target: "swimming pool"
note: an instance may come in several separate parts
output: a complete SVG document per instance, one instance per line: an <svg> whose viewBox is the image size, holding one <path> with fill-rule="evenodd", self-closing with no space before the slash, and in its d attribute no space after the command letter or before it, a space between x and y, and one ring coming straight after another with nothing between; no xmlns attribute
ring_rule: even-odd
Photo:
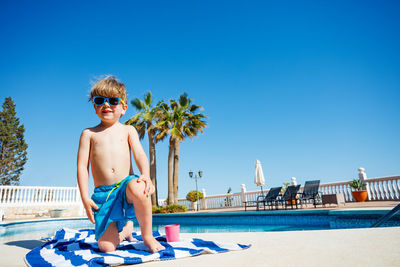
<svg viewBox="0 0 400 267"><path fill-rule="evenodd" d="M156 214L153 215L153 230L158 230L164 233L164 226L170 224L180 224L182 233L244 232L290 231L307 230L322 230L333 229L364 228L369 227L381 217L389 211L387 210L305 210L279 211L235 212L204 213ZM0 242L4 241L36 239L52 236L54 232L62 228L82 229L95 228L86 218L79 218L77 219L53 219L6 223L0 224ZM400 226L400 215L396 215L382 226L386 227L395 226ZM134 231L140 231L136 221Z"/></svg>

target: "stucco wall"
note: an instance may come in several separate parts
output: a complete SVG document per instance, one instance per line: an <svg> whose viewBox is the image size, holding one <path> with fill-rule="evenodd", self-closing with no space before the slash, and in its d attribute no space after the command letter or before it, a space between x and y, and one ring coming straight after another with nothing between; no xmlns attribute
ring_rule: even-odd
<svg viewBox="0 0 400 267"><path fill-rule="evenodd" d="M73 204L44 205L28 206L9 206L1 207L0 205L0 210L3 210L4 216L4 220L26 219L35 218L46 217L50 217L49 210L58 209L64 209L61 213L61 217L75 217L84 215L82 209L82 205L73 203Z"/></svg>

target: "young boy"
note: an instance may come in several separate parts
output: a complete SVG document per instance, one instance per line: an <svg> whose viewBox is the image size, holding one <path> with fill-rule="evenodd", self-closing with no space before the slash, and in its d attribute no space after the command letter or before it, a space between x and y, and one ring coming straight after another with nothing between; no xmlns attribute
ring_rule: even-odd
<svg viewBox="0 0 400 267"><path fill-rule="evenodd" d="M138 135L134 127L121 124L118 119L125 114L127 107L127 98L125 85L112 76L108 76L95 84L91 90L90 96L96 113L101 120L100 124L92 128L85 129L81 134L78 153L77 168L77 178L83 204L90 222L95 223L95 235L100 250L104 252L111 252L115 250L120 242L126 239L132 241L133 221L135 214L139 223L143 240L149 251L154 253L165 248L152 236L152 210L150 196L154 191L154 187L149 177L149 166L147 157L139 141ZM90 199L88 192L89 164L91 169L95 187L94 193ZM131 157L132 152L135 162L141 174L139 178L133 175Z"/></svg>

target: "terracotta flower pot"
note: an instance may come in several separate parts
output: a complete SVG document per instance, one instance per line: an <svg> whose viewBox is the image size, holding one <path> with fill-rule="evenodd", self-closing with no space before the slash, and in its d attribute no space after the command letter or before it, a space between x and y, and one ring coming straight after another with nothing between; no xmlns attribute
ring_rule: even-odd
<svg viewBox="0 0 400 267"><path fill-rule="evenodd" d="M354 199L358 202L365 202L367 199L368 195L366 190L360 190L358 191L352 191L352 195Z"/></svg>

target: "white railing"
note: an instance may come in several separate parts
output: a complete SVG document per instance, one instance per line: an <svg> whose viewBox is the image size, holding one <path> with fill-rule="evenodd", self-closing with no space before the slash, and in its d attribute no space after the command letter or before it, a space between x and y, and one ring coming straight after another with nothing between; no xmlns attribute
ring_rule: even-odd
<svg viewBox="0 0 400 267"><path fill-rule="evenodd" d="M210 196L206 196L204 199L200 200L200 205L201 209L210 209L233 208L242 207L242 197L241 193L232 193L230 194L225 194ZM257 196L262 193L259 191L254 191L250 192L246 192L247 201L256 200ZM178 199L178 204L187 206L189 210L192 209L190 202L185 199ZM263 192L264 196L269 190L264 190Z"/></svg>
<svg viewBox="0 0 400 267"><path fill-rule="evenodd" d="M25 206L48 205L59 204L80 203L80 196L79 191L77 187L50 187L28 186L0 186L0 206Z"/></svg>
<svg viewBox="0 0 400 267"><path fill-rule="evenodd" d="M400 200L400 176L389 176L391 177L372 178L366 180L366 188L368 192L368 196L369 200L376 201L388 201L390 200L395 201ZM352 196L351 192L352 190L349 185L349 181L344 182L340 182L321 184L320 187L320 191L324 194L330 194L343 193L345 197L346 202L351 202L355 201Z"/></svg>
<svg viewBox="0 0 400 267"><path fill-rule="evenodd" d="M372 179L368 179L368 188L370 200L400 200L400 176L393 176L389 177L377 178Z"/></svg>
<svg viewBox="0 0 400 267"><path fill-rule="evenodd" d="M369 200L374 201L396 201L400 200L400 176L390 176L392 177L372 178L366 180ZM201 205L202 209L211 209L232 208L243 207L243 193L234 193L232 194L224 194L211 196L207 196L201 200ZM344 182L338 182L321 184L319 189L322 194L330 194L343 193L345 197L346 202L351 202L355 201L352 196L351 192L352 190L349 185L349 180ZM247 201L254 201L261 194L260 189L256 191L244 192L245 197ZM192 208L188 201L185 199L178 199L178 204L185 205L190 209ZM270 190L264 190L263 192L264 196ZM304 189L302 186L300 190Z"/></svg>
<svg viewBox="0 0 400 267"><path fill-rule="evenodd" d="M81 204L80 196L78 187L50 187L28 186L0 186L0 206L19 206L65 204ZM367 188L370 201L385 201L390 200L395 201L400 200L400 176L387 177L367 179ZM199 202L199 206L203 209L233 208L243 206L243 201L245 197L248 201L254 201L262 193L258 190L248 192L216 195L212 196L207 196ZM322 194L328 194L343 193L345 197L346 202L352 202L354 200L351 194L351 189L349 185L349 181L344 182L326 183L320 185L320 190ZM178 199L179 204L188 206L189 209L193 209L191 203L185 199ZM263 193L265 194L269 191L264 189Z"/></svg>
<svg viewBox="0 0 400 267"><path fill-rule="evenodd" d="M331 183L321 184L319 190L322 194L322 195L333 194L342 193L344 196L346 202L349 202L354 201L353 196L352 198L351 191L352 191L349 185L350 182L348 181L344 182L339 182Z"/></svg>

